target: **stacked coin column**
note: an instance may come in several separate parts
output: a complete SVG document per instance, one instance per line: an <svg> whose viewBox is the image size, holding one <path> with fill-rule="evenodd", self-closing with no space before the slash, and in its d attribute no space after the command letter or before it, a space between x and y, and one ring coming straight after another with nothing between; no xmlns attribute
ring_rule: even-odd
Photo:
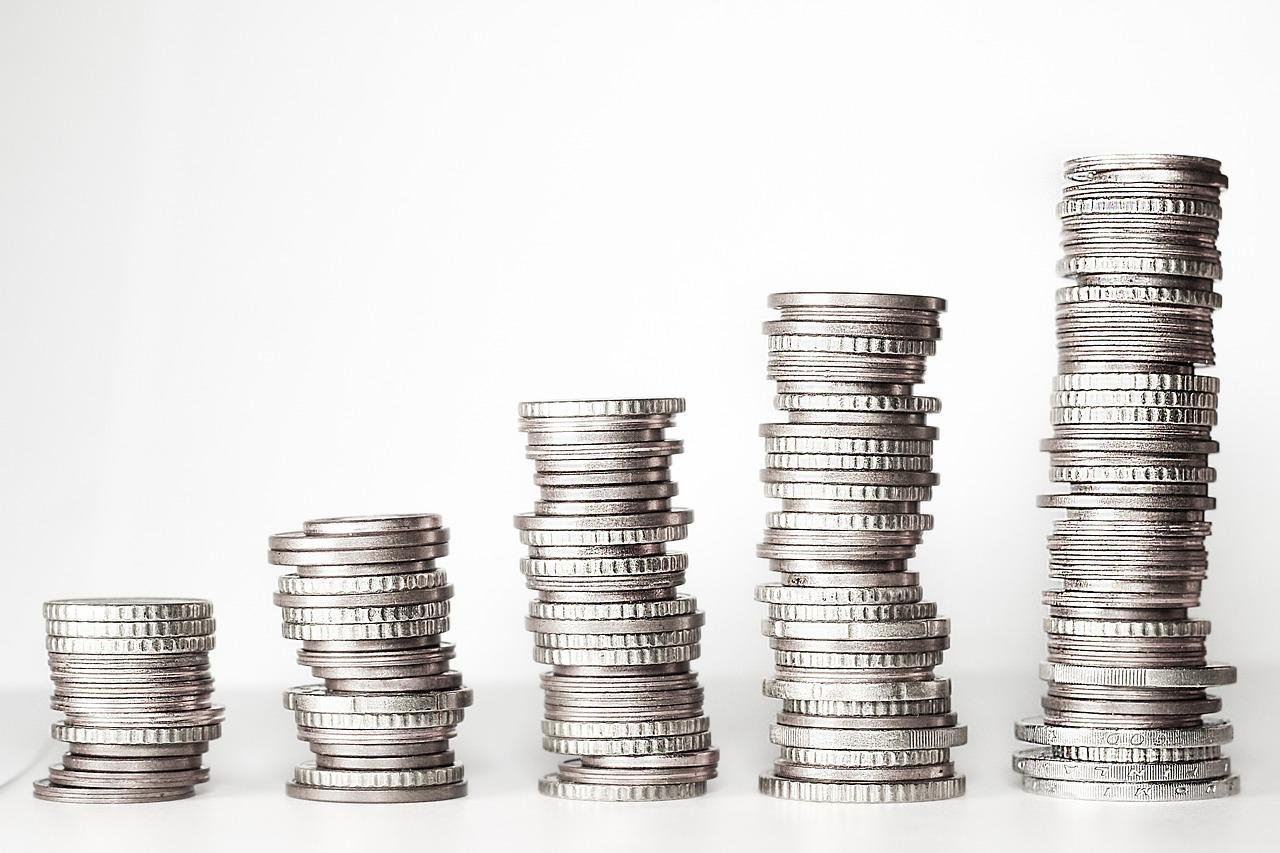
<svg viewBox="0 0 1280 853"><path fill-rule="evenodd" d="M302 641L297 660L325 684L297 687L285 692L285 706L294 712L299 739L308 743L315 759L297 766L286 793L298 799L337 802L420 802L453 799L466 795L463 767L455 763L449 743L471 702L471 691L461 685L461 674L450 669L454 648L440 639L449 626L449 608L453 590L436 561L447 554L449 536L438 515L420 514L318 519L304 523L302 531L271 536L269 562L295 569L279 579L275 603L281 607L284 637Z"/></svg>
<svg viewBox="0 0 1280 853"><path fill-rule="evenodd" d="M211 603L196 599L119 598L50 601L44 605L51 677L55 687L50 706L66 718L53 726L53 738L68 744L68 751L34 787L35 797L48 801L110 804L167 801L193 796L196 785L208 780L209 772L201 763L211 741L220 736L224 709L212 704L213 684L209 664L215 629Z"/></svg>
<svg viewBox="0 0 1280 853"><path fill-rule="evenodd" d="M776 407L787 413L787 422L762 426L766 447L765 492L782 504L768 515L765 539L758 552L779 575L779 582L759 586L756 597L769 607L764 629L775 655L775 676L764 683L765 695L783 702L770 736L782 751L771 772L760 776L760 791L786 799L851 803L926 801L955 797L964 793L964 777L955 775L949 749L967 740L950 706L950 682L933 675L948 645L949 625L923 597L917 574L906 568L932 518L919 511L937 481L930 458L936 430L926 424L926 415L939 409L938 399L913 395L913 385L923 380L926 357L934 354L944 300L928 297L854 293L781 293L769 297L782 319L764 323L769 342L768 376L777 381Z"/></svg>
<svg viewBox="0 0 1280 853"><path fill-rule="evenodd" d="M1120 155L1069 160L1060 212L1065 254L1058 271L1074 282L1058 291L1057 332L1059 366L1051 401L1053 436L1042 447L1050 453L1051 480L1068 491L1043 497L1040 505L1066 510L1049 539L1051 588L1046 592L1048 655L1040 674L1048 685L1043 717L1019 722L1018 738L1039 746L1013 756L1028 792L1078 799L1160 801L1221 797L1239 790L1221 749L1232 737L1227 721L1201 716L1218 711L1222 702L1205 689L1235 681L1234 667L1206 662L1205 642L1210 622L1191 618L1207 568L1205 511L1215 505L1208 492L1218 381L1196 373L1197 366L1213 364L1212 312L1221 303L1212 286L1221 273L1218 250L1219 193L1227 184L1217 161L1186 156Z"/></svg>
<svg viewBox="0 0 1280 853"><path fill-rule="evenodd" d="M667 543L684 539L693 513L669 507L678 487L670 478L670 461L682 445L664 435L685 401L676 398L521 403L519 428L527 434L527 456L534 461L541 497L532 513L515 517L521 540L529 549L521 569L538 598L530 604L527 627L534 635L536 661L552 666L542 677L545 702L543 745L548 751L575 756L539 782L542 794L565 799L605 801L645 801L680 799L701 795L716 771L718 757L702 707L703 692L690 662L698 657L702 616L693 597L678 594L688 562L686 554L666 552Z"/></svg>

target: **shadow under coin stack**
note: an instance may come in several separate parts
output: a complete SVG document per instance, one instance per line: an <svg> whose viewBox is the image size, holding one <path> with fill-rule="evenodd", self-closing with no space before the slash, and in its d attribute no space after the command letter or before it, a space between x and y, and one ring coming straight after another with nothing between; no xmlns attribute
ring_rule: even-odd
<svg viewBox="0 0 1280 853"><path fill-rule="evenodd" d="M527 456L534 461L541 497L532 513L515 517L521 540L529 549L521 569L538 598L530 604L527 626L535 638L534 659L553 668L542 676L545 702L544 749L573 756L538 783L542 794L563 799L603 801L648 801L682 799L701 795L716 772L718 757L702 707L703 692L690 662L698 657L702 615L694 598L676 593L685 580L686 554L666 552L667 542L685 539L692 512L669 507L678 487L670 478L670 458L681 450L681 442L665 438L664 431L685 407L681 398L521 403L519 428L527 434Z"/></svg>
<svg viewBox="0 0 1280 853"><path fill-rule="evenodd" d="M967 740L950 706L950 681L933 675L949 643L949 620L937 618L936 604L923 601L917 575L906 567L933 518L919 511L937 480L930 457L936 429L926 425L926 415L939 409L938 399L912 395L940 336L939 317L945 301L930 297L861 293L781 293L769 297L782 318L763 324L769 343L768 377L777 381L776 406L787 413L788 422L761 426L766 445L765 492L782 506L768 515L765 539L758 552L780 576L780 582L758 586L756 597L769 607L763 629L775 654L775 675L764 683L764 695L784 702L770 736L782 750L773 770L759 779L760 792L785 799L847 803L919 802L957 797L964 793L964 777L955 775L949 751Z"/></svg>
<svg viewBox="0 0 1280 853"><path fill-rule="evenodd" d="M299 738L309 744L315 760L298 765L285 791L297 799L357 803L422 802L460 798L468 792L463 769L448 746L472 697L450 665L455 649L440 639L447 628L452 587L435 561L448 553L448 532L438 515L416 514L321 519L305 522L302 531L271 536L269 562L294 568L295 573L280 577L274 601L282 610L284 637L303 641L297 659L325 684L296 687L285 693L285 706L294 712Z"/></svg>
<svg viewBox="0 0 1280 853"><path fill-rule="evenodd" d="M53 738L69 744L60 764L49 768L49 777L33 784L35 797L48 801L111 804L168 801L193 796L196 785L209 780L209 770L200 765L210 742L220 736L224 709L212 704L213 683L208 662L215 629L211 603L201 599L106 598L51 601L44 605L53 694L51 707L66 717L52 727Z"/></svg>
<svg viewBox="0 0 1280 853"><path fill-rule="evenodd" d="M1194 371L1213 362L1212 311L1221 304L1212 284L1221 274L1217 242L1220 192L1227 183L1216 160L1163 154L1087 157L1066 163L1066 185L1060 206L1065 254L1058 271L1075 282L1057 292L1058 369L1051 401L1053 437L1045 442L1053 482L1066 484L1067 492L1042 497L1039 505L1066 510L1049 539L1051 588L1046 592L1048 656L1040 675L1048 684L1043 717L1021 721L1015 727L1019 739L1039 746L1013 756L1026 791L1073 799L1155 801L1213 798L1236 793L1239 784L1221 750L1233 731L1225 720L1201 717L1219 710L1221 701L1205 689L1235 681L1234 667L1205 662L1208 621L1189 618L1207 570L1205 511L1215 506L1208 492L1218 381Z"/></svg>

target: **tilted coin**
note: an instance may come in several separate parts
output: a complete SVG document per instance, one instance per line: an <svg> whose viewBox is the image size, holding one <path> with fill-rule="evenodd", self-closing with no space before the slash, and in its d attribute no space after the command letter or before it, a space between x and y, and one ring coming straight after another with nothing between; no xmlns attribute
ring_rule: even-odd
<svg viewBox="0 0 1280 853"><path fill-rule="evenodd" d="M603 802L645 802L684 799L700 796L706 792L705 782L685 782L669 784L637 784L633 785L617 784L580 783L561 780L558 774L548 774L539 781L539 792L546 796L561 799Z"/></svg>
<svg viewBox="0 0 1280 853"><path fill-rule="evenodd" d="M456 710L470 706L472 702L472 692L466 688L428 692L373 695L346 695L332 693L317 685L292 688L284 694L284 705L288 710L307 711L334 714L401 714Z"/></svg>
<svg viewBox="0 0 1280 853"><path fill-rule="evenodd" d="M334 535L323 535L299 531L272 535L269 539L269 548L273 551L334 551L367 550L432 545L449 541L449 531L446 527L356 534Z"/></svg>
<svg viewBox="0 0 1280 853"><path fill-rule="evenodd" d="M97 789L65 786L52 783L49 779L43 779L34 783L34 796L38 799L54 802L114 804L173 801L194 796L195 788L191 786L173 789Z"/></svg>
<svg viewBox="0 0 1280 853"><path fill-rule="evenodd" d="M303 532L308 535L323 536L339 536L369 534L378 534L435 529L442 527L442 518L438 515L425 513L423 514L406 514L351 516L309 520L303 523Z"/></svg>

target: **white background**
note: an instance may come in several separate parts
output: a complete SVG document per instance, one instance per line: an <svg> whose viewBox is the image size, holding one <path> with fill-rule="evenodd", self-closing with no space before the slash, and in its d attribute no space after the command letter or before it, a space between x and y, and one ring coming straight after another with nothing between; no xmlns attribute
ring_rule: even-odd
<svg viewBox="0 0 1280 853"><path fill-rule="evenodd" d="M1275 701L1274 425L1275 201L1280 194L1275 7L1260 3L634 2L3 2L0 8L0 399L4 406L0 499L5 587L0 602L7 773L21 776L0 798L32 830L72 811L27 802L25 765L44 737L41 600L62 596L171 593L213 598L219 623L215 671L232 713L226 740L214 747L214 784L194 802L147 811L200 822L207 800L285 810L278 786L303 752L273 691L309 679L280 635L265 537L318 515L431 510L452 527L457 661L479 698L459 746L475 791L468 803L437 807L435 829L462 843L496 830L478 817L508 809L520 830L578 844L546 820L598 820L531 794L535 776L555 763L537 752L538 703L512 517L535 498L515 419L516 400L571 396L685 395L680 503L695 509L689 585L708 615L702 664L726 772L706 802L628 814L687 816L690 840L767 838L780 825L799 844L870 824L893 838L903 824L972 841L1014 813L1030 827L1056 816L1107 839L1154 840L1151 817L1021 798L1006 767L1012 719L1036 711L1045 536L1053 514L1033 507L1047 483L1037 440L1046 434L1060 161L1082 152L1156 150L1218 156L1231 179L1221 242L1227 270L1216 330L1223 387L1213 563L1201 613L1214 620L1212 655L1241 665L1241 686L1224 691L1246 794L1229 804L1150 811L1183 836L1237 832L1278 797L1267 701ZM768 757L768 703L752 692L771 661L751 589L769 574L753 552L762 524L757 423L773 418L761 330L770 291L840 289L935 294L951 302L926 392L943 397L934 529L916 560L929 593L955 625L947 667L975 742L956 754L971 787L962 803L884 810L806 812L749 794ZM324 809L290 804L286 813L324 826ZM418 818L426 808L377 811Z"/></svg>

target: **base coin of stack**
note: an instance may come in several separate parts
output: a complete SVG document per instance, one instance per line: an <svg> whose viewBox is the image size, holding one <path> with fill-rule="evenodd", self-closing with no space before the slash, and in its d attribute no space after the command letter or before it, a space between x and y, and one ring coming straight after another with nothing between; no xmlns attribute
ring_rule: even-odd
<svg viewBox="0 0 1280 853"><path fill-rule="evenodd" d="M951 709L951 683L933 674L949 644L949 624L923 596L917 575L907 565L933 518L919 511L937 480L930 457L937 429L926 424L926 415L939 409L938 399L913 394L940 337L939 316L945 301L932 297L860 293L779 293L768 301L782 316L763 325L769 344L768 376L777 382L776 407L787 414L787 422L762 425L767 466L762 473L766 495L781 502L768 516L764 541L757 550L780 579L758 587L756 597L768 607L763 629L775 654L775 674L763 684L765 696L783 701L770 737L782 750L771 772L760 776L760 792L785 799L845 803L913 802L952 798L964 793L964 776L956 776L949 749L966 742L966 732Z"/></svg>
<svg viewBox="0 0 1280 853"><path fill-rule="evenodd" d="M111 804L167 801L190 797L210 773L201 763L210 742L220 736L225 709L212 703L213 685L209 663L215 628L210 601L173 598L89 598L52 601L44 605L51 676L54 686L51 707L66 716L51 729L54 738L69 745L60 763L49 768L48 778L34 782L34 796L48 801Z"/></svg>
<svg viewBox="0 0 1280 853"><path fill-rule="evenodd" d="M269 562L294 570L279 579L274 601L281 608L284 637L302 641L297 660L325 683L292 688L284 694L285 706L294 712L299 739L308 743L315 759L297 766L285 792L298 799L355 803L423 802L460 798L468 792L462 768L448 745L473 697L450 665L455 649L440 639L449 626L449 610L453 589L435 561L448 553L448 531L437 514L412 514L328 518L305 522L301 531L270 536Z"/></svg>
<svg viewBox="0 0 1280 853"><path fill-rule="evenodd" d="M572 756L538 784L542 794L563 799L622 802L682 799L701 795L716 772L718 757L702 707L703 691L690 664L698 655L703 616L694 598L676 592L685 579L687 555L667 551L667 543L685 538L692 512L670 507L678 488L670 478L670 460L683 446L664 432L685 405L680 398L521 403L519 426L527 435L527 456L534 461L540 496L533 513L518 515L515 522L529 555L521 564L528 586L539 596L530 604L527 628L535 635L534 659L552 668L541 677L545 700L544 749Z"/></svg>
<svg viewBox="0 0 1280 853"><path fill-rule="evenodd" d="M1219 195L1227 182L1216 159L1167 155L1115 155L1069 160L1060 211L1065 255L1058 272L1074 281L1057 292L1058 371L1051 398L1050 479L1067 491L1042 497L1040 505L1065 510L1049 538L1051 587L1045 592L1048 660L1041 665L1043 716L1018 722L1015 734L1034 747L1015 753L1013 763L1029 792L1072 799L1162 801L1223 797L1239 790L1221 747L1233 737L1230 724L1214 717L1222 701L1207 690L1235 681L1235 668L1205 660L1209 621L1191 618L1207 569L1205 512L1215 506L1207 486L1215 477L1207 457L1218 450L1210 431L1216 420L1218 380L1196 373L1197 366L1213 364L1212 311L1221 305L1212 283L1222 275L1216 241L1220 216Z"/></svg>

